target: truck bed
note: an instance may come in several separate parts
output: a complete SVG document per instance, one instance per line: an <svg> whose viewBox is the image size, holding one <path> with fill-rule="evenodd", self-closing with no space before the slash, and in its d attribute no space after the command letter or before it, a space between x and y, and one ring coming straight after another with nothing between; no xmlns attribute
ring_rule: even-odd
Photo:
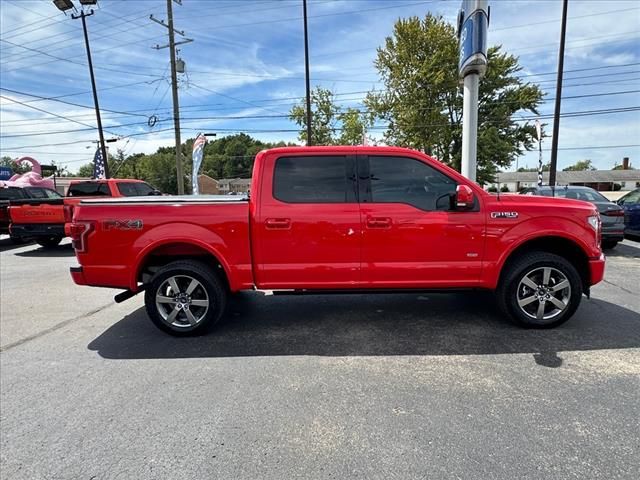
<svg viewBox="0 0 640 480"><path fill-rule="evenodd" d="M74 214L74 223L86 223L91 225L83 252L76 251L79 263L82 267L83 282L91 284L108 281L110 286L135 290L145 272L141 270L141 265L153 265L155 260L171 254L199 257L210 255L225 259L223 267L230 278L232 290L253 285L249 236L249 203L247 196L204 195L200 196L168 196L85 199L81 201Z"/></svg>

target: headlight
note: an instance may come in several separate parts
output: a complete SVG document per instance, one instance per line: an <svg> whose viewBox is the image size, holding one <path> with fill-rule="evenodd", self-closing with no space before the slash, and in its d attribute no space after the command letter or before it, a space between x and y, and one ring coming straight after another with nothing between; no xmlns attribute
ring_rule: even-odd
<svg viewBox="0 0 640 480"><path fill-rule="evenodd" d="M599 215L595 215L593 216L589 216L587 220L588 220L589 225L598 233L600 228L600 220Z"/></svg>

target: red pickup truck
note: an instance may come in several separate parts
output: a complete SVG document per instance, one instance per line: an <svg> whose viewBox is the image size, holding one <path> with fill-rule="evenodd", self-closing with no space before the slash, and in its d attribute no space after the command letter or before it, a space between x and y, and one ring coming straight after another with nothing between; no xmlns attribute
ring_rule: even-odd
<svg viewBox="0 0 640 480"><path fill-rule="evenodd" d="M102 180L78 180L70 182L66 197L54 196L17 200L10 200L8 211L10 219L10 231L13 239L34 240L45 248L57 246L66 235L64 230L65 222L70 220L73 208L79 203L82 198L105 197L117 197L151 195L158 195L162 194L148 184L140 180L128 179L106 179Z"/></svg>
<svg viewBox="0 0 640 480"><path fill-rule="evenodd" d="M277 293L376 292L393 291L485 289L495 291L500 308L514 321L528 327L553 327L571 318L589 288L603 279L605 263L600 246L600 220L596 208L587 202L538 196L493 195L436 160L416 151L392 147L287 147L263 151L256 156L249 197L177 197L83 200L76 209L70 229L79 265L70 269L76 284L126 289L115 298L118 302L144 290L148 316L160 329L175 335L202 333L221 318L229 294L244 289L266 289Z"/></svg>

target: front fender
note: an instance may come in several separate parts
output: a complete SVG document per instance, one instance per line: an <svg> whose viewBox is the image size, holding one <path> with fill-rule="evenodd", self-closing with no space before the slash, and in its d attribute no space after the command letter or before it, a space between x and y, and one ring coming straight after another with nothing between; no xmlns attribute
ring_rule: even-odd
<svg viewBox="0 0 640 480"><path fill-rule="evenodd" d="M561 238L571 242L578 247L587 258L599 258L600 252L596 236L587 224L582 225L577 221L563 217L551 216L535 217L525 220L518 224L509 228L507 221L487 225L487 253L483 271L484 280L488 287L493 289L497 286L502 269L506 261L515 251L526 243L535 240L549 238Z"/></svg>

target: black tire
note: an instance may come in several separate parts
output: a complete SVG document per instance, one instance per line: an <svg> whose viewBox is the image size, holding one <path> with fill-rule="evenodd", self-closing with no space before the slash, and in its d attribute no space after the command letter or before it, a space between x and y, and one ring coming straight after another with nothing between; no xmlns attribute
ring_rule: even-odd
<svg viewBox="0 0 640 480"><path fill-rule="evenodd" d="M22 245L27 243L28 241L28 240L21 237L15 236L10 236L10 241L15 245Z"/></svg>
<svg viewBox="0 0 640 480"><path fill-rule="evenodd" d="M225 310L228 295L223 283L217 274L207 265L199 261L187 260L179 260L170 263L158 270L145 290L145 307L150 320L161 330L174 336L192 336L204 334L212 328L220 319ZM173 297L173 287L167 286L171 279L176 283L179 293ZM195 279L199 284L193 291L188 293L188 288ZM206 310L201 306L196 306L195 301L208 302ZM195 323L188 318L189 313L198 320ZM170 322L169 318L175 310L179 311ZM174 298L173 303L165 302L170 298ZM157 297L160 301L166 303L157 303ZM180 297L187 294L188 297Z"/></svg>
<svg viewBox="0 0 640 480"><path fill-rule="evenodd" d="M501 278L500 284L496 292L498 305L504 314L512 321L521 326L529 328L553 328L569 320L575 312L579 305L582 297L583 287L579 273L573 265L564 258L557 255L545 252L532 252L523 255L508 264ZM538 295L542 293L522 283L530 274L534 279L539 274L541 280L545 268L550 269L551 277L547 282L547 287L551 284L552 288L561 283L557 280L563 278L569 282L570 289L565 288L555 293L547 292L563 304L566 300L564 310L560 310L552 301L548 300L549 296L543 295L544 301L540 303ZM541 303L545 304L542 308L542 318L533 315L532 309L537 313ZM520 307L518 300L524 302L536 296L530 304ZM560 311L554 315L555 309ZM532 283L541 283L545 282L541 281Z"/></svg>
<svg viewBox="0 0 640 480"><path fill-rule="evenodd" d="M618 241L610 240L603 240L601 244L602 248L602 249L607 250L615 248L618 243Z"/></svg>
<svg viewBox="0 0 640 480"><path fill-rule="evenodd" d="M49 248L53 248L55 247L62 241L63 237L59 236L51 236L53 237L48 237L40 238L36 239L36 243L37 243L41 246L46 249Z"/></svg>

